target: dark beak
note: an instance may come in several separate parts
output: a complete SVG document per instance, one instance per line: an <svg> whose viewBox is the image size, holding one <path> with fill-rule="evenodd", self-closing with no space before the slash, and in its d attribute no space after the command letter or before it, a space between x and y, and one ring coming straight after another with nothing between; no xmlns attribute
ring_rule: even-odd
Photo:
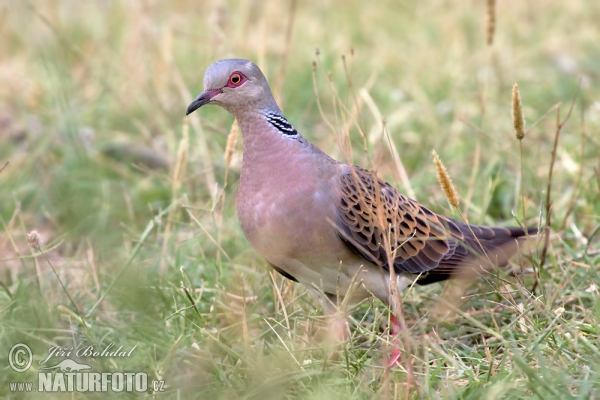
<svg viewBox="0 0 600 400"><path fill-rule="evenodd" d="M211 99L216 95L222 93L220 89L214 90L207 90L201 93L188 107L186 111L186 115L188 115L204 105L210 103Z"/></svg>

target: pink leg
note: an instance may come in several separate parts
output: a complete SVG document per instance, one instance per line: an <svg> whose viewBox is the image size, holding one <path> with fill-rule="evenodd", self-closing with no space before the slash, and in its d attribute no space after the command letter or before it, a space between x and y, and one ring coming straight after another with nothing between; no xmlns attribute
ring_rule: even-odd
<svg viewBox="0 0 600 400"><path fill-rule="evenodd" d="M388 367L393 367L401 364L402 360L402 355L400 350L401 346L400 330L402 329L402 325L393 312L390 312L390 323L391 327L392 343L393 349L388 363Z"/></svg>

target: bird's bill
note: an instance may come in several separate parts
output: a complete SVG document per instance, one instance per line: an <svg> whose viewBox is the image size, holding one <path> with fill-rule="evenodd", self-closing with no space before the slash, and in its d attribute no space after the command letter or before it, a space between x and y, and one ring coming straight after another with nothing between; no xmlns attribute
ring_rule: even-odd
<svg viewBox="0 0 600 400"><path fill-rule="evenodd" d="M187 108L186 115L188 115L204 105L210 102L212 98L218 94L222 93L220 89L215 89L211 90L206 90L201 93Z"/></svg>

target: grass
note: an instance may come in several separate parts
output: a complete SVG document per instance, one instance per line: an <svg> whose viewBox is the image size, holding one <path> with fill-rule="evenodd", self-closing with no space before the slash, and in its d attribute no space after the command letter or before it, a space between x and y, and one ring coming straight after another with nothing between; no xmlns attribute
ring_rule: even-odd
<svg viewBox="0 0 600 400"><path fill-rule="evenodd" d="M599 295L600 191L600 104L600 58L597 48L599 9L593 1L497 3L493 45L487 46L486 3L408 2L226 2L1 2L0 78L0 293L0 394L10 397L28 396L9 392L9 382L34 381L50 347L121 346L134 350L131 357L78 358L96 371L142 371L165 382L166 398L596 398L600 393ZM414 287L402 294L404 314L409 328L415 382L408 386L405 368L387 370L379 366L388 349L386 309L376 300L359 305L351 313L352 337L332 359L320 306L301 287L275 275L244 239L235 214L235 196L241 161L240 139L228 167L224 160L232 119L224 110L209 107L190 119L186 138L183 115L190 100L201 91L203 70L214 60L233 56L254 59L264 70L288 119L310 140L339 160L349 156L337 142L350 139L353 163L378 169L380 175L434 210L457 218L436 181L431 149L440 154L461 198L461 211L472 223L545 225L546 193L556 128L555 111L545 114L558 102L564 120L581 78L573 113L559 135L550 196L552 237L544 265L540 265L540 251L514 263L539 268L540 284L533 294L534 274L514 278L497 274L459 288L452 284ZM522 141L522 161L511 118L511 86L519 85L528 132ZM6 363L9 349L18 342L28 343L35 357L32 369L16 374ZM27 245L27 234L35 229L41 234L43 254ZM382 117L398 157L395 162L382 133ZM411 182L401 178L398 159ZM368 152L364 152L360 130L365 134ZM312 62L317 63L314 90Z"/></svg>

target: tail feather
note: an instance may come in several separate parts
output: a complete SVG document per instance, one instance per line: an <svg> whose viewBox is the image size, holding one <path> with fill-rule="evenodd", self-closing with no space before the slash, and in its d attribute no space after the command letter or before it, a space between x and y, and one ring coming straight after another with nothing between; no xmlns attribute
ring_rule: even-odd
<svg viewBox="0 0 600 400"><path fill-rule="evenodd" d="M421 277L416 283L423 285L441 281L452 278L465 279L471 279L477 276L490 271L495 267L505 267L512 256L517 253L527 237L538 234L538 229L534 227L523 228L519 227L496 227L469 225L459 222L458 226L464 237L464 242L455 242L456 246L454 251L447 254L437 267Z"/></svg>

